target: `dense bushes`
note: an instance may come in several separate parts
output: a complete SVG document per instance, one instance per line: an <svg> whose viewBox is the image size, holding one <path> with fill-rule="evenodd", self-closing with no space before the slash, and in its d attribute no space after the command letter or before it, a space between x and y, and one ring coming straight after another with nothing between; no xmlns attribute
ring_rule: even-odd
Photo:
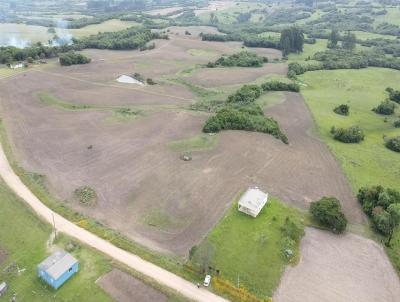
<svg viewBox="0 0 400 302"><path fill-rule="evenodd" d="M348 116L349 114L349 106L345 104L342 104L340 105L336 107L335 107L333 111L338 114L341 115Z"/></svg>
<svg viewBox="0 0 400 302"><path fill-rule="evenodd" d="M268 58L259 56L255 53L254 53L246 51L243 51L236 54L231 55L227 57L224 56L220 57L217 61L208 63L207 67L211 68L219 66L228 67L235 67L233 66L242 67L259 67L263 66L264 63L268 62Z"/></svg>
<svg viewBox="0 0 400 302"><path fill-rule="evenodd" d="M237 91L233 94L228 97L227 102L230 103L242 104L243 105L251 103L261 96L262 90L259 86L255 85L244 85Z"/></svg>
<svg viewBox="0 0 400 302"><path fill-rule="evenodd" d="M365 139L364 138L365 136L363 130L357 126L351 126L353 127L345 128L338 128L332 127L331 131L331 135L332 133L334 139L340 141L344 143L358 143Z"/></svg>
<svg viewBox="0 0 400 302"><path fill-rule="evenodd" d="M289 83L277 81L269 81L271 82L266 82L261 85L262 90L265 91L284 91L299 92L300 90L300 86L296 83L293 82Z"/></svg>
<svg viewBox="0 0 400 302"><path fill-rule="evenodd" d="M400 104L400 92L399 90L395 90L392 88L388 87L387 89L386 87L386 90L389 94L389 99L392 101Z"/></svg>
<svg viewBox="0 0 400 302"><path fill-rule="evenodd" d="M400 128L400 119L396 120L394 123L394 127L396 128Z"/></svg>
<svg viewBox="0 0 400 302"><path fill-rule="evenodd" d="M363 51L357 52L341 49L328 49L330 50L314 53L313 59L322 63L318 65L313 65L303 66L297 63L296 68L289 69L297 74L301 74L307 71L324 69L328 70L341 69L358 69L370 67L377 67L390 68L400 70L400 60L396 58L387 56L383 53L378 51Z"/></svg>
<svg viewBox="0 0 400 302"><path fill-rule="evenodd" d="M371 109L375 112L382 115L390 115L394 114L395 108L395 103L387 100L382 102L377 106L378 107Z"/></svg>
<svg viewBox="0 0 400 302"><path fill-rule="evenodd" d="M81 48L111 49L121 50L125 50L136 49L143 47L150 41L154 39L167 38L167 36L154 32L148 29L138 28L133 27L121 31L101 33L80 39L75 41L77 45Z"/></svg>
<svg viewBox="0 0 400 302"><path fill-rule="evenodd" d="M263 83L261 87L257 85L245 85L233 94L229 96L225 104L219 104L223 107L217 111L216 115L209 118L206 122L202 130L207 133L212 133L230 129L233 130L242 130L268 133L288 144L288 140L285 134L282 133L277 122L271 118L265 117L263 111L259 106L255 104L256 99L260 97L263 91L284 90L295 91L299 91L299 88L297 84L289 83L284 83L276 81Z"/></svg>
<svg viewBox="0 0 400 302"><path fill-rule="evenodd" d="M364 211L372 220L372 222L376 230L383 235L388 237L387 245L389 245L395 228L400 224L400 193L394 189L384 188L381 186L373 186L371 187L364 187L359 190L357 197L358 200L361 204Z"/></svg>
<svg viewBox="0 0 400 302"><path fill-rule="evenodd" d="M341 210L341 206L339 200L333 197L323 197L321 200L311 203L310 209L310 213L315 221L316 221L323 226L328 228L332 231L336 233L341 233L345 231L347 224L347 220Z"/></svg>
<svg viewBox="0 0 400 302"><path fill-rule="evenodd" d="M81 54L76 53L72 51L61 55L60 54L59 61L62 66L67 66L79 64L86 64L90 63L91 59Z"/></svg>
<svg viewBox="0 0 400 302"><path fill-rule="evenodd" d="M278 124L274 119L263 116L262 110L254 110L254 108L247 109L247 106L235 107L228 106L218 111L216 115L209 118L203 128L203 131L207 133L213 133L218 132L221 130L240 130L261 132L270 134L286 143L288 142L287 138L281 131Z"/></svg>
<svg viewBox="0 0 400 302"><path fill-rule="evenodd" d="M386 140L385 146L389 149L396 152L400 152L400 136L392 138Z"/></svg>

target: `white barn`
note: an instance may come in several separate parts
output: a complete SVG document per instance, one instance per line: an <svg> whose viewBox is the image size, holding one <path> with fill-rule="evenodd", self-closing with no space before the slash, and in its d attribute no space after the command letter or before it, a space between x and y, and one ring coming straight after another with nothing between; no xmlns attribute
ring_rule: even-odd
<svg viewBox="0 0 400 302"><path fill-rule="evenodd" d="M238 206L238 210L249 215L253 217L257 217L260 212L265 205L268 201L268 193L265 193L258 189L258 187L253 187L255 188L249 188L242 196L239 201Z"/></svg>

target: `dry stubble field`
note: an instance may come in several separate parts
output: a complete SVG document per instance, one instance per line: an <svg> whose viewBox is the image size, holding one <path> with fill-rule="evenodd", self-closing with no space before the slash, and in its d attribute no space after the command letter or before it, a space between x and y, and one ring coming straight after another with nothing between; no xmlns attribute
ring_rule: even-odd
<svg viewBox="0 0 400 302"><path fill-rule="evenodd" d="M196 100L196 96L186 87L162 80L184 69L209 62L210 56L192 55L207 51L215 54L210 59L216 59L219 55L237 52L241 49L238 43L203 42L193 36L172 35L169 41L157 41L157 49L145 52L133 51L125 52L90 50L85 51L94 59L90 65L67 67L52 67L42 71L33 71L0 81L2 113L17 159L26 170L46 175L50 191L70 206L89 215L151 248L183 255L208 232L230 206L236 194L250 185L259 185L283 200L305 208L310 201L325 195L336 195L343 201L345 210L352 222L362 222L363 216L337 163L325 145L307 133L312 126L312 118L302 98L296 94L285 94L286 101L267 110L278 120L288 135L291 145L285 145L269 135L231 131L218 134L218 142L214 149L194 152L192 162L185 162L179 159L180 155L169 147L170 142L199 135L207 115L183 109ZM117 84L114 79L121 74L130 74L137 71L160 82L160 85L140 87ZM45 91L69 103L90 105L94 108L71 110L40 102L35 93ZM98 196L97 205L90 207L81 206L73 197L73 190L86 185L94 188ZM131 120L119 120L113 117L112 106L139 108L143 112ZM266 68L244 70L252 80L261 74L259 70L265 70L263 76L282 73ZM227 70L224 79L226 85L237 85L237 75Z"/></svg>

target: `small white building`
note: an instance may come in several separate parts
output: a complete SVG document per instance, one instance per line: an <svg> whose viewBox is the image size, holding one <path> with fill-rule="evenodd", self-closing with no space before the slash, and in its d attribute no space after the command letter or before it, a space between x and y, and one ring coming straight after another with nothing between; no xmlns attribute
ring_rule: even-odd
<svg viewBox="0 0 400 302"><path fill-rule="evenodd" d="M257 217L260 212L265 205L268 201L268 193L265 193L258 189L258 187L253 187L255 188L249 188L242 196L239 201L238 206L238 210L249 215L253 217Z"/></svg>
<svg viewBox="0 0 400 302"><path fill-rule="evenodd" d="M24 64L20 63L13 65L11 63L10 68L13 69L17 69L25 67L24 66Z"/></svg>

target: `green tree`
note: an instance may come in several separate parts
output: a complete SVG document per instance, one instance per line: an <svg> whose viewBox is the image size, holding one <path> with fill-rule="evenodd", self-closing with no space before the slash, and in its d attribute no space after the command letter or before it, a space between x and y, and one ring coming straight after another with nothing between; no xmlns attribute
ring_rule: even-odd
<svg viewBox="0 0 400 302"><path fill-rule="evenodd" d="M282 51L284 56L289 55L287 54L297 52L301 52L303 51L304 41L304 35L302 31L302 30L295 26L291 27L283 30L281 33L280 43L280 47Z"/></svg>
<svg viewBox="0 0 400 302"><path fill-rule="evenodd" d="M340 35L337 29L332 29L332 30L330 34L328 39L328 43L327 47L333 49L337 48L340 37Z"/></svg>
<svg viewBox="0 0 400 302"><path fill-rule="evenodd" d="M317 202L312 202L309 210L311 215L313 216L313 219L323 226L327 227L335 233L342 233L346 228L347 224L347 220L345 216L341 210L341 206L339 200L333 197L324 197Z"/></svg>
<svg viewBox="0 0 400 302"><path fill-rule="evenodd" d="M351 31L347 31L343 38L342 45L343 48L347 50L353 51L355 49L356 45L356 36L355 34L350 32Z"/></svg>

